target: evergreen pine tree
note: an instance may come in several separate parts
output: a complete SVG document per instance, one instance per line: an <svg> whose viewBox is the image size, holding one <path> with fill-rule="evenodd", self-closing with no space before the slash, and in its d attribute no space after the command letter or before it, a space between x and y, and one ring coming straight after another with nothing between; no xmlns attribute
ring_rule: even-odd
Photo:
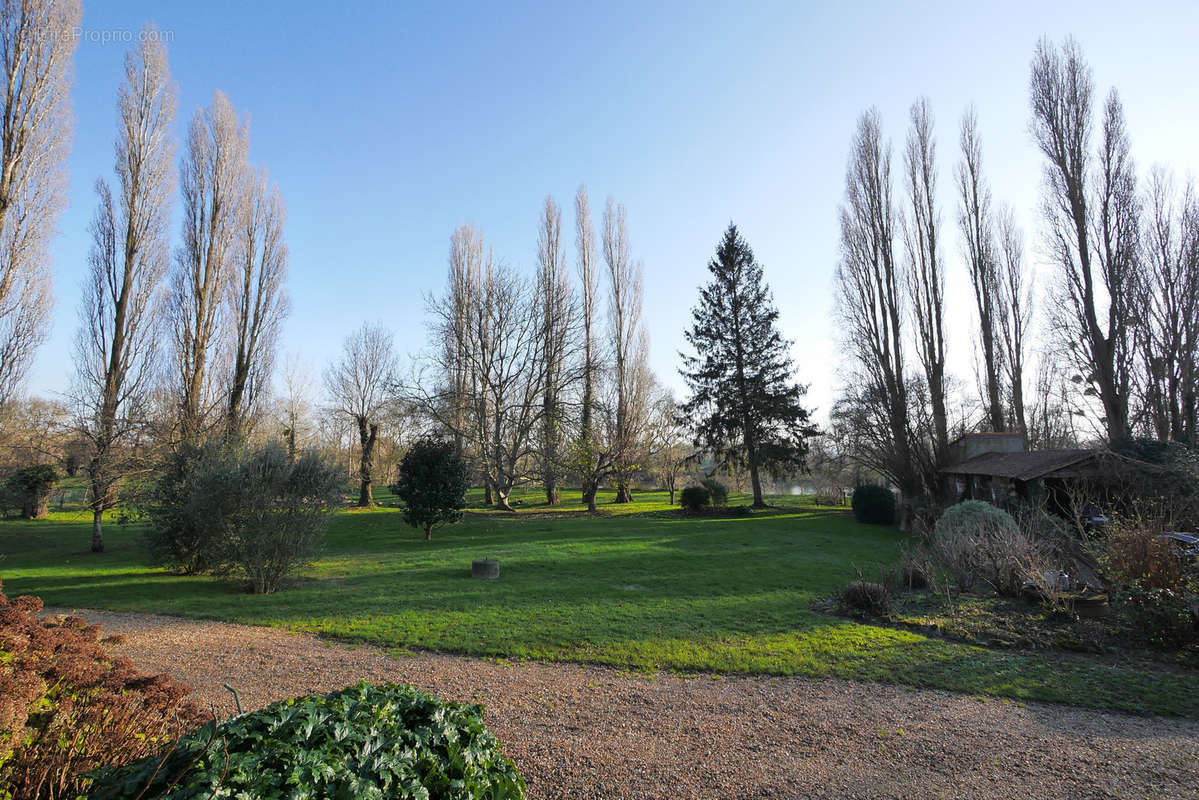
<svg viewBox="0 0 1199 800"><path fill-rule="evenodd" d="M689 385L692 397L682 406L697 445L709 449L720 463L748 469L756 507L764 507L760 476L762 469L777 477L805 469L806 438L816 432L801 401L807 387L792 381L794 367L788 352L790 343L777 331L778 312L750 247L731 223L708 266L713 280L701 289L699 305L693 309L693 326L684 334L697 355L684 357L680 372Z"/></svg>

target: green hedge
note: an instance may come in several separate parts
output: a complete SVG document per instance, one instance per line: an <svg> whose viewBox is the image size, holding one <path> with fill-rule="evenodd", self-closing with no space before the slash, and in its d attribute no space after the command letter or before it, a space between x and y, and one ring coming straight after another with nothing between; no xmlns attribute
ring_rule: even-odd
<svg viewBox="0 0 1199 800"><path fill-rule="evenodd" d="M875 485L860 485L854 489L851 505L855 519L860 522L870 524L894 524L896 519L896 504L894 495L888 488Z"/></svg>
<svg viewBox="0 0 1199 800"><path fill-rule="evenodd" d="M709 506L712 500L710 490L702 486L688 486L683 489L680 496L680 505L686 510L692 512L697 512Z"/></svg>

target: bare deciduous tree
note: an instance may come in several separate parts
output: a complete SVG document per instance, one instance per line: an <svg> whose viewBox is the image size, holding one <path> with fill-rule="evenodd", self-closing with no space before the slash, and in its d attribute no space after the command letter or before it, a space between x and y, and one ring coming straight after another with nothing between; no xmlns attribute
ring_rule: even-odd
<svg viewBox="0 0 1199 800"><path fill-rule="evenodd" d="M491 486L496 507L510 511L509 495L513 486L526 475L526 462L534 453L533 433L540 422L543 409L541 402L545 375L540 328L541 318L533 287L512 269L504 265L496 265L489 255L484 268L481 287L471 313L469 357L474 384L475 441L482 458L486 483Z"/></svg>
<svg viewBox="0 0 1199 800"><path fill-rule="evenodd" d="M282 396L278 405L277 415L281 423L281 432L287 447L289 459L294 460L301 447L305 446L316 426L312 397L313 378L299 356L292 354L285 359L282 377Z"/></svg>
<svg viewBox="0 0 1199 800"><path fill-rule="evenodd" d="M846 175L846 195L840 209L841 259L837 268L838 311L847 348L854 363L850 390L861 402L851 406L862 413L861 428L873 431L868 446L864 440L858 456L897 485L905 499L915 498L922 490L920 474L915 470L909 431L908 394L904 371L902 275L894 256L895 218L892 196L890 145L883 143L879 113L874 108L859 118Z"/></svg>
<svg viewBox="0 0 1199 800"><path fill-rule="evenodd" d="M197 110L190 124L181 174L181 191L183 210L183 244L178 253L171 279L170 312L177 373L181 437L192 442L204 433L220 400L214 390L215 359L219 357L225 298L237 261L246 189L248 132L225 95L218 90L207 110Z"/></svg>
<svg viewBox="0 0 1199 800"><path fill-rule="evenodd" d="M580 368L581 397L578 435L574 441L572 462L580 477L583 501L591 512L596 512L596 495L599 486L612 466L612 449L601 439L596 421L597 397L597 384L603 372L598 318L599 286L595 233L592 225L587 189L580 185L575 197L576 227L576 254L580 291L579 305L582 354Z"/></svg>
<svg viewBox="0 0 1199 800"><path fill-rule="evenodd" d="M255 171L249 178L238 234L234 279L229 282L226 302L228 307L227 316L232 324L232 371L228 385L227 428L230 435L239 436L246 434L261 393L269 387L279 329L288 309L288 298L285 290L288 252L283 233L285 210L278 187L269 184L265 172Z"/></svg>
<svg viewBox="0 0 1199 800"><path fill-rule="evenodd" d="M482 280L484 245L481 233L473 225L462 225L452 233L449 257L449 273L444 307L438 310L436 301L430 305L439 319L438 331L444 352L441 357L443 405L447 428L451 431L459 454L464 454L465 432L469 426L471 402L471 380L469 355L471 311Z"/></svg>
<svg viewBox="0 0 1199 800"><path fill-rule="evenodd" d="M1002 351L1000 344L1000 297L999 256L995 245L990 191L982 172L982 152L976 113L971 108L963 117L960 130L961 159L957 168L957 184L960 202L959 218L979 323L979 345L982 357L983 374L980 382L984 388L987 417L991 430L1001 432L1006 429L1001 387Z"/></svg>
<svg viewBox="0 0 1199 800"><path fill-rule="evenodd" d="M1114 443L1129 439L1129 394L1132 366L1133 309L1138 281L1136 188L1122 108L1114 90L1106 103L1097 158L1091 156L1093 86L1091 72L1076 41L1068 38L1060 49L1045 38L1038 43L1032 66L1030 84L1033 137L1047 160L1043 209L1048 249L1059 269L1054 325L1083 380L1100 400L1108 439Z"/></svg>
<svg viewBox="0 0 1199 800"><path fill-rule="evenodd" d="M998 251L1000 263L997 273L997 290L995 307L1000 345L1000 358L1006 378L1013 424L1018 432L1028 434L1024 395L1025 387L1024 374L1033 307L1033 283L1027 274L1024 262L1024 235L1015 222L1011 208L1003 207L998 214Z"/></svg>
<svg viewBox="0 0 1199 800"><path fill-rule="evenodd" d="M1145 279L1141 288L1139 310L1144 326L1140 340L1143 406L1151 429L1158 439L1191 442L1195 440L1197 421L1196 384L1199 379L1199 217L1199 204L1190 183L1179 194L1170 171L1156 166L1151 172L1148 189L1148 211L1144 240Z"/></svg>
<svg viewBox="0 0 1199 800"><path fill-rule="evenodd" d="M540 440L542 481L548 505L559 503L559 474L562 459L561 448L565 418L564 392L569 378L567 366L575 320L572 289L565 261L566 255L561 243L561 211L552 198L547 196L539 219L537 292L541 313L541 348L544 370Z"/></svg>
<svg viewBox="0 0 1199 800"><path fill-rule="evenodd" d="M34 354L47 335L52 302L49 244L65 201L68 153L72 130L69 89L76 39L72 34L79 24L81 12L79 0L29 0L0 4L0 52L5 78L3 113L0 123L0 413L22 383Z"/></svg>
<svg viewBox="0 0 1199 800"><path fill-rule="evenodd" d="M517 482L535 474L537 445L533 438L544 414L543 396L546 374L542 330L542 309L535 286L506 265L497 265L489 251L478 271L469 270L464 317L462 321L463 343L461 349L433 346L429 356L438 379L430 383L419 374L404 388L408 404L455 435L474 456L490 498L497 508L512 511L508 496ZM435 330L444 330L459 324L454 281L455 264L451 258L451 281L446 295L429 301L430 312L439 319ZM445 397L454 390L443 378L460 372L467 377L462 412ZM451 359L463 358L462 365Z"/></svg>
<svg viewBox="0 0 1199 800"><path fill-rule="evenodd" d="M679 405L669 390L657 386L651 406L648 435L650 442L652 472L669 494L669 503L674 506L679 479L688 471L688 466L694 466L696 452L686 426L681 424Z"/></svg>
<svg viewBox="0 0 1199 800"><path fill-rule="evenodd" d="M905 149L905 167L910 215L902 217L907 264L906 276L916 324L917 353L925 374L932 417L934 465L941 463L948 449L948 414L946 404L946 352L944 328L944 263L938 250L940 217L936 204L937 174L933 117L927 100L922 98L912 106L910 114L911 123ZM935 465L926 480L931 486L937 479Z"/></svg>
<svg viewBox="0 0 1199 800"><path fill-rule="evenodd" d="M117 197L103 180L97 182L99 205L91 229L93 244L89 259L90 270L80 310L81 323L76 342L75 404L79 430L91 445L91 458L88 468L93 526L92 551L103 552L102 513L116 503L119 482L137 465L136 439L142 427L151 388L161 310L161 285L167 268L170 196L174 188L174 144L169 134L175 111L175 92L169 76L166 53L157 36L144 35L136 53L126 56L126 83L121 87L119 103L120 125L116 146Z"/></svg>
<svg viewBox="0 0 1199 800"><path fill-rule="evenodd" d="M625 207L608 198L603 219L602 254L608 276L610 333L615 389L614 469L617 483L616 503L630 502L629 477L636 468L636 451L639 431L643 428L648 410L648 373L645 367L645 360L648 353L648 335L641 322L643 294L642 283L643 264L631 261Z"/></svg>
<svg viewBox="0 0 1199 800"><path fill-rule="evenodd" d="M1053 348L1049 348L1040 356L1032 404L1026 415L1028 445L1034 449L1055 449L1075 447L1079 446L1079 437L1075 420L1078 414L1073 402L1072 392L1068 381L1055 364Z"/></svg>
<svg viewBox="0 0 1199 800"><path fill-rule="evenodd" d="M342 356L325 370L324 379L325 385L338 413L352 421L358 431L360 450L358 475L360 482L359 507L373 506L372 492L375 444L377 440L381 415L389 399L396 379L397 364L392 335L384 326L366 323L344 341Z"/></svg>

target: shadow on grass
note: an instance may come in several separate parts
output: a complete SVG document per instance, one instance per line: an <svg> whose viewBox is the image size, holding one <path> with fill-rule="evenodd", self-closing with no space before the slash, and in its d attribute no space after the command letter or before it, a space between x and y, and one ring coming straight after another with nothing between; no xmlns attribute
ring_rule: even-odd
<svg viewBox="0 0 1199 800"><path fill-rule="evenodd" d="M9 594L39 594L48 604L77 608L102 607L274 625L397 648L423 648L473 654L592 662L622 667L846 677L1122 709L1190 713L1199 707L1199 678L1160 670L1141 670L1082 657L1075 660L980 648L813 614L809 605L861 569L892 560L903 537L895 529L860 526L841 510L799 508L784 514L722 519L626 514L602 519L475 515L459 526L438 530L428 544L394 512L341 514L334 519L323 555L293 586L276 595L248 596L237 580L177 576L153 569L140 549L141 528L133 526L109 532L109 554L77 553L88 542L87 522L0 523L0 572ZM499 556L502 578L494 583L468 578L472 557Z"/></svg>

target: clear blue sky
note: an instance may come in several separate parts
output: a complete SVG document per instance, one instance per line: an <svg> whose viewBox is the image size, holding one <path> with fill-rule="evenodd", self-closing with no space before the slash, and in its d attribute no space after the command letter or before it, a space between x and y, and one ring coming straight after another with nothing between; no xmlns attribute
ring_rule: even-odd
<svg viewBox="0 0 1199 800"><path fill-rule="evenodd" d="M952 319L951 364L960 377L970 380L969 302L959 254L951 181L960 114L972 101L978 108L988 170L997 199L1012 202L1034 244L1040 161L1027 136L1027 68L1037 37L1076 35L1090 59L1100 91L1114 84L1123 92L1137 163L1169 162L1182 172L1199 170L1199 3L921 3L907 12L894 3L523 3L474 5L377 3L85 2L86 31L136 31L148 20L169 33L171 70L180 90L179 134L193 111L220 88L251 121L252 159L267 166L287 199L293 309L282 339L285 352L299 353L317 376L347 333L366 319L388 323L405 353L425 345L422 292L442 289L449 234L460 222L474 222L509 264L533 266L539 205L548 192L569 210L576 186L586 182L597 210L609 193L627 206L634 256L645 261L647 311L655 371L677 387L676 357L705 266L726 223L736 221L764 265L812 402L825 413L837 382L831 286L837 255L837 212L851 132L861 109L878 104L897 147L903 140L911 100L927 94L937 114ZM56 325L31 374L29 392L49 394L66 389L96 178L111 175L116 98L127 43L103 43L89 33L77 51L70 200L55 246Z"/></svg>

